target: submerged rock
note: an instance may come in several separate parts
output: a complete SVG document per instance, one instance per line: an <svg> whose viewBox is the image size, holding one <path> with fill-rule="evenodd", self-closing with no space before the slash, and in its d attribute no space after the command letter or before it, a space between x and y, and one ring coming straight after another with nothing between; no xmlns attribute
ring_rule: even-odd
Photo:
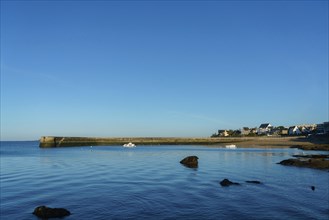
<svg viewBox="0 0 329 220"><path fill-rule="evenodd" d="M220 184L222 186L227 187L225 186L236 185L241 185L239 183L231 182L230 180L226 179L225 179L221 181Z"/></svg>
<svg viewBox="0 0 329 220"><path fill-rule="evenodd" d="M314 158L310 159L287 159L280 162L278 164L289 166L305 167L309 168L320 169L329 169L329 160L327 160L323 158Z"/></svg>
<svg viewBox="0 0 329 220"><path fill-rule="evenodd" d="M259 181L253 180L251 181L246 181L247 183L260 184L262 183Z"/></svg>
<svg viewBox="0 0 329 220"><path fill-rule="evenodd" d="M300 158L307 158L312 159L310 158L316 159L325 158L323 159L328 158L329 158L329 155L327 154L312 154L308 155L293 155L293 157Z"/></svg>
<svg viewBox="0 0 329 220"><path fill-rule="evenodd" d="M189 156L180 161L180 163L187 167L192 168L197 168L198 166L198 157L196 156Z"/></svg>
<svg viewBox="0 0 329 220"><path fill-rule="evenodd" d="M46 219L51 218L59 218L67 216L71 214L69 211L63 208L51 208L44 206L40 206L36 208L35 209L33 213L33 214L40 218Z"/></svg>

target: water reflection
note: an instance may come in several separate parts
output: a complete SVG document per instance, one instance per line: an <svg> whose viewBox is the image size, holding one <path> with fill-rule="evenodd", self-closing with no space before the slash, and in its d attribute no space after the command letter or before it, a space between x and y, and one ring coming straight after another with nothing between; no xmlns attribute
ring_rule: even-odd
<svg viewBox="0 0 329 220"><path fill-rule="evenodd" d="M20 151L18 155L1 154L1 219L30 219L28 215L36 205L44 204L65 207L71 210L75 214L65 219L123 219L127 218L150 219L178 219L182 218L199 219L253 219L265 219L270 217L274 219L293 218L297 215L303 219L309 218L326 219L328 212L328 205L325 201L328 196L328 177L326 172L308 169L301 169L276 165L279 161L300 151L293 149L251 149L243 148L231 149L200 146L139 146L133 149L125 149L121 147L89 147L42 149L28 145L23 148L0 149L5 152L9 150ZM199 165L197 169L186 168L178 162L189 155L196 155L199 159ZM220 188L219 181L225 178L241 183L240 187ZM246 180L258 180L265 184L260 185L244 184ZM310 190L310 185L317 186L314 191ZM16 212L23 209L27 212Z"/></svg>

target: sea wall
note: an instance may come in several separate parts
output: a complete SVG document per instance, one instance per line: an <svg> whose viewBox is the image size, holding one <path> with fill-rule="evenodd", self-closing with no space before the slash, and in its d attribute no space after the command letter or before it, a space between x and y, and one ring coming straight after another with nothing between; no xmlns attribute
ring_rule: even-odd
<svg viewBox="0 0 329 220"><path fill-rule="evenodd" d="M295 147L307 150L329 150L329 138L316 138L294 137L279 137L281 136L269 137L265 136L261 137L231 137L209 138L182 138L170 137L166 138L162 137L135 137L131 138L127 137L117 138L108 138L86 137L69 137L47 136L40 137L40 147L43 148L64 147L77 146L101 146L122 145L131 142L137 145L218 145L223 146L233 144L235 144L239 147L259 147L280 148Z"/></svg>
<svg viewBox="0 0 329 220"><path fill-rule="evenodd" d="M45 136L40 137L40 148L58 147L81 146L99 146L104 145L108 146L115 145L122 145L131 142L137 145L194 145L201 144L205 145L216 144L235 143L241 141L241 138L230 138L232 139L227 138L223 139L224 138L169 138L155 137L149 138L145 137L131 138L126 137L124 138L104 138L82 137L63 137Z"/></svg>
<svg viewBox="0 0 329 220"><path fill-rule="evenodd" d="M43 147L56 147L55 137L47 136L42 136L40 139L40 145L38 146Z"/></svg>

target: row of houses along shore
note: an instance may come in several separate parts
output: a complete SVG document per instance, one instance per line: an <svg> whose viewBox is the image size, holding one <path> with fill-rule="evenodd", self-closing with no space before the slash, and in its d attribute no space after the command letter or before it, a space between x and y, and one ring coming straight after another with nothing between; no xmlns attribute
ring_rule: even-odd
<svg viewBox="0 0 329 220"><path fill-rule="evenodd" d="M320 124L308 124L289 126L291 127L279 126L275 127L273 126L269 123L264 123L262 124L258 127L251 128L247 127L244 127L240 129L234 130L217 130L219 131L211 136L212 137L218 137L241 136L277 136L293 136L304 135L306 136L319 134L317 135L328 134L329 134L329 122L324 122Z"/></svg>

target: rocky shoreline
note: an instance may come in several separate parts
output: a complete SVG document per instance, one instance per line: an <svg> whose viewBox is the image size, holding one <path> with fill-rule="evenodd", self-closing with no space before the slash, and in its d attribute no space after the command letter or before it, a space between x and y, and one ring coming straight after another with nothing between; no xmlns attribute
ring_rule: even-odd
<svg viewBox="0 0 329 220"><path fill-rule="evenodd" d="M313 154L309 155L293 155L294 158L287 159L282 161L277 164L279 164L287 166L304 167L307 168L320 169L325 170L329 170L329 154Z"/></svg>

